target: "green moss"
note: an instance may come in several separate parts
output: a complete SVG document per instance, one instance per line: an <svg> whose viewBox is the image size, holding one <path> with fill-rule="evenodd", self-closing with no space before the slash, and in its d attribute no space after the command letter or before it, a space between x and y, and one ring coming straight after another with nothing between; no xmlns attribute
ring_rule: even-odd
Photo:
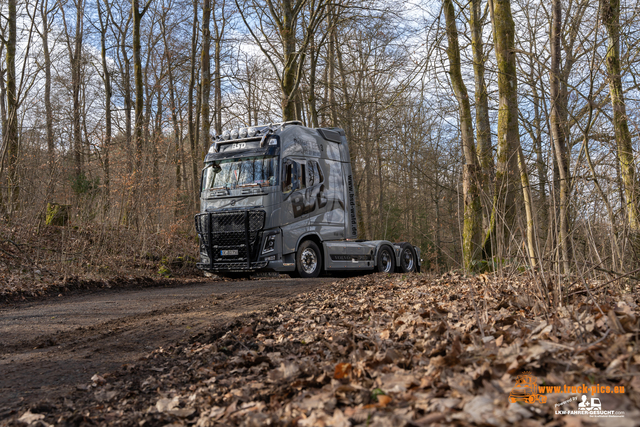
<svg viewBox="0 0 640 427"><path fill-rule="evenodd" d="M171 271L166 265L162 264L160 266L158 270L158 274L163 277L168 278L172 277L172 275Z"/></svg>
<svg viewBox="0 0 640 427"><path fill-rule="evenodd" d="M46 215L45 224L48 225L64 226L68 225L69 217L69 205L62 205L55 203L47 203Z"/></svg>

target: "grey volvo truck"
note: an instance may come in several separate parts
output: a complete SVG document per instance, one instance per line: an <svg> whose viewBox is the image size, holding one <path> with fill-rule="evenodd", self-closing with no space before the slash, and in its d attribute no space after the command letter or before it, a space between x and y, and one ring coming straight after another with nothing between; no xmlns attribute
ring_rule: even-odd
<svg viewBox="0 0 640 427"><path fill-rule="evenodd" d="M306 128L299 122L288 122L226 131L215 139L206 156L201 182L201 212L194 219L200 243L200 269L217 274L230 274L272 271L307 277L317 277L322 271L371 270L382 272L411 272L420 270L420 249L408 243L393 243L384 240L366 241L358 240L356 198L348 145L344 131L337 128Z"/></svg>

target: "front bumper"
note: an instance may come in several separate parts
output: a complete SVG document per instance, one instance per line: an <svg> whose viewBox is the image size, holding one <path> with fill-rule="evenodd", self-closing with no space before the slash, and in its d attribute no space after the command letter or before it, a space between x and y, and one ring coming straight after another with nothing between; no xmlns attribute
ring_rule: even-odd
<svg viewBox="0 0 640 427"><path fill-rule="evenodd" d="M208 271L214 271L237 272L252 272L258 270L264 269L268 266L269 262L265 261L261 261L257 262L253 262L248 265L245 263L214 263L212 266L211 263L196 263L197 268Z"/></svg>

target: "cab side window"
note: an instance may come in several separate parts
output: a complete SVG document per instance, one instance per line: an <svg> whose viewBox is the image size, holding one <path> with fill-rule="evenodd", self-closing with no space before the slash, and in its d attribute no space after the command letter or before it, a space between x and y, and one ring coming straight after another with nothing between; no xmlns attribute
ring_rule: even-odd
<svg viewBox="0 0 640 427"><path fill-rule="evenodd" d="M282 190L284 194L290 193L290 192L303 189L307 187L308 178L307 175L307 166L305 163L296 161L291 159L285 159L283 165Z"/></svg>

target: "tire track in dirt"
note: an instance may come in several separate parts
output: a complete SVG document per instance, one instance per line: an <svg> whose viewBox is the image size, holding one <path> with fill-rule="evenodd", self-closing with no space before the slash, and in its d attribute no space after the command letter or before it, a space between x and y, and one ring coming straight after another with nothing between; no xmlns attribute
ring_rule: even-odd
<svg viewBox="0 0 640 427"><path fill-rule="evenodd" d="M332 278L314 279L285 279L214 283L203 283L169 290L153 289L99 293L61 300L52 300L0 309L0 415L0 419L10 414L18 407L46 398L52 398L68 393L80 385L87 385L94 374L105 374L125 364L134 363L155 348L172 344L226 323L234 318L270 308L291 297L334 282ZM107 301L116 301L118 308L116 313L105 314L98 309ZM47 320L55 316L56 324L47 326ZM64 314L59 308L65 304ZM183 293L189 297L178 297Z"/></svg>

